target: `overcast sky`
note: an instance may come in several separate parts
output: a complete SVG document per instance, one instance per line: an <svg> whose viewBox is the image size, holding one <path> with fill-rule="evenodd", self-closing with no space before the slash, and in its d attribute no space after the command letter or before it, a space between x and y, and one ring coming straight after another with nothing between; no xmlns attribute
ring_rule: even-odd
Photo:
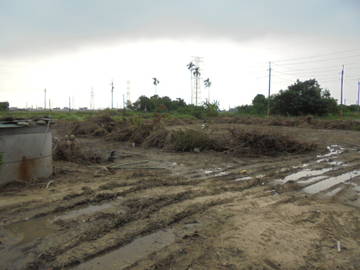
<svg viewBox="0 0 360 270"><path fill-rule="evenodd" d="M345 67L345 96L347 105L357 101L357 81L360 77L360 0L254 0L250 1L232 0L134 0L128 1L108 0L0 0L0 100L9 100L12 106L43 106L43 89L46 88L53 107L66 107L70 96L76 107L90 106L90 90L94 90L95 106L101 108L110 106L110 84L113 79L115 86L115 106L120 106L129 81L132 102L141 94L151 95L155 92L151 78L158 77L160 81L157 91L159 95L167 95L173 98L180 97L190 102L190 74L186 67L192 56L203 56L202 74L204 78L209 77L213 83L210 89L210 99L219 101L223 108L249 103L257 93L267 94L267 66L269 61L273 62L273 75L272 92L277 92L298 79L317 78L322 86L329 89L335 98L339 97L340 87L339 74L343 63ZM207 89L202 89L203 100L209 96Z"/></svg>

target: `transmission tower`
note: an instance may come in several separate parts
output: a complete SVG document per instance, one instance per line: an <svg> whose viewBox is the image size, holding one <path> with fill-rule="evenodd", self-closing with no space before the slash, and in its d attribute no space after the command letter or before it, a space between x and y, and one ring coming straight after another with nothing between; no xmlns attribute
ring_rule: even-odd
<svg viewBox="0 0 360 270"><path fill-rule="evenodd" d="M360 79L358 82L358 94L357 105L360 106ZM358 108L359 110L360 108L360 107Z"/></svg>
<svg viewBox="0 0 360 270"><path fill-rule="evenodd" d="M126 104L124 104L124 109L125 107L127 108L131 103L131 81L129 80L125 83L127 83L126 101Z"/></svg>
<svg viewBox="0 0 360 270"><path fill-rule="evenodd" d="M46 96L47 92L46 87L44 90L44 110L46 110L46 106L47 100Z"/></svg>
<svg viewBox="0 0 360 270"><path fill-rule="evenodd" d="M114 88L114 84L112 80L111 85L111 109L115 108L113 106L113 98Z"/></svg>
<svg viewBox="0 0 360 270"><path fill-rule="evenodd" d="M94 102L94 91L92 87L90 95L90 110L94 110L95 109Z"/></svg>

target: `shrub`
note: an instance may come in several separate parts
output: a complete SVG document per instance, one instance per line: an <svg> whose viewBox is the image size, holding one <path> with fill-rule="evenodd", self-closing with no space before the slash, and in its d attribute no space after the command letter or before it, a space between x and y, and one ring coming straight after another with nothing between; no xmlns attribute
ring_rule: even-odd
<svg viewBox="0 0 360 270"><path fill-rule="evenodd" d="M194 151L195 148L198 148L200 150L221 150L221 148L216 141L210 138L206 133L190 129L185 130L181 130L175 131L172 135L172 144L175 151L185 152L190 151Z"/></svg>
<svg viewBox="0 0 360 270"><path fill-rule="evenodd" d="M314 115L324 115L336 112L337 110L336 100L330 97L330 92L327 90L323 90L315 79L311 79L306 81L302 82L298 80L286 90L281 90L278 94L271 96L271 112L276 114L296 116L309 114Z"/></svg>
<svg viewBox="0 0 360 270"><path fill-rule="evenodd" d="M261 132L252 131L248 131L233 129L229 129L232 136L232 145L233 143L232 151L236 154L245 154L266 155L273 156L277 155L281 153L287 153L296 154L308 152L314 150L316 147L316 145L298 141L283 135Z"/></svg>

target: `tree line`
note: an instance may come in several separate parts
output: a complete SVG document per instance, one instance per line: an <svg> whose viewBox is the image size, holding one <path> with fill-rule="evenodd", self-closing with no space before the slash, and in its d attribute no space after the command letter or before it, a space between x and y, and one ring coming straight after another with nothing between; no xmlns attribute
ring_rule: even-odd
<svg viewBox="0 0 360 270"><path fill-rule="evenodd" d="M154 112L163 113L167 112L171 113L188 114L201 119L206 117L210 117L217 116L220 110L219 107L219 103L215 101L214 103L206 102L201 105L187 104L183 99L179 98L173 100L167 96L161 97L157 95L154 95L150 97L140 96L137 101L132 104L128 104L128 108L134 111L143 112Z"/></svg>
<svg viewBox="0 0 360 270"><path fill-rule="evenodd" d="M349 106L341 105L343 106L337 105L337 100L331 97L329 90L321 88L318 82L314 78L309 80L303 81L298 80L293 84L284 90L280 90L279 93L271 95L270 99L261 94L256 95L253 100L251 105L245 105L237 107L236 111L240 113L263 115L267 113L268 105L270 108L270 113L274 115L296 116L307 115L311 115L322 116L332 114L337 114L341 109L346 110L358 110L360 106L354 105Z"/></svg>

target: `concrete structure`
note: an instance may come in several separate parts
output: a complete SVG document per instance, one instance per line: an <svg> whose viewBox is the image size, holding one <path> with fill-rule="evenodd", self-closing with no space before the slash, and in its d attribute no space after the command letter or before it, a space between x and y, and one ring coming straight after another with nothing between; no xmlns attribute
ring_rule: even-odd
<svg viewBox="0 0 360 270"><path fill-rule="evenodd" d="M43 125L38 125L35 123L24 122L19 121L13 122L0 123L0 151L2 158L0 169L0 186L13 181L29 181L33 179L45 178L49 177L52 173L53 168L52 163L52 135L49 126L45 121L41 120Z"/></svg>

